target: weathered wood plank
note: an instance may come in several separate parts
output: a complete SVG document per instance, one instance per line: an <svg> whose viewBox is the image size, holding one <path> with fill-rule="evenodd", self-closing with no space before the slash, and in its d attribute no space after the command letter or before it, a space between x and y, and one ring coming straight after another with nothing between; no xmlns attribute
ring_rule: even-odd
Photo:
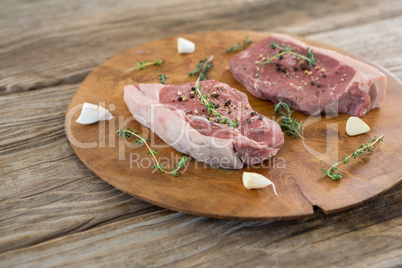
<svg viewBox="0 0 402 268"><path fill-rule="evenodd" d="M356 42L354 35L340 34L334 36L336 29L342 29L350 26L364 24L370 25L387 17L395 20L385 20L382 25L384 34L390 29L394 32L402 25L401 4L399 0L377 1L352 1L342 2L329 0L323 1L271 1L241 1L219 2L211 0L207 1L168 1L124 1L116 5L112 0L96 1L86 1L84 5L79 1L70 1L68 5L60 6L52 1L44 0L11 5L11 1L1 1L0 6L0 45L0 94L31 90L50 86L80 82L95 67L106 59L117 53L134 46L152 40L187 32L233 29L240 29L288 32L303 35L311 35L318 32L323 32L315 37L324 43L330 35L333 40L350 40L350 43L338 43L345 49L352 49L358 53L363 52L358 47L354 50ZM391 56L383 60L382 52L374 50L369 57L400 75L401 69L399 60L395 62ZM384 35L375 29L370 31L372 42L369 46L365 44L368 49L379 48L384 44L380 37ZM397 36L393 41L396 50L400 52L401 37Z"/></svg>
<svg viewBox="0 0 402 268"><path fill-rule="evenodd" d="M119 258L125 259L126 249L130 248L133 258L129 263L155 265L177 265L188 266L194 263L207 266L213 263L220 263L222 255L233 255L246 254L250 257L233 258L233 262L221 263L230 266L241 260L257 265L268 261L267 255L277 254L274 264L293 265L299 261L308 263L307 251L298 252L297 247L305 247L310 244L309 250L321 253L323 264L328 250L337 250L333 243L341 247L355 241L370 239L370 243L383 246L382 239L386 239L389 246L379 250L371 262L387 263L389 257L400 260L394 248L400 246L400 234L394 231L401 227L401 185L365 205L346 212L328 216L320 213L308 220L279 222L249 222L221 221L190 216L163 210L122 193L90 173L75 156L63 133L59 133L46 144L36 137L47 137L53 130L53 125L63 125L63 116L67 103L78 86L74 84L5 96L0 99L0 137L4 144L30 141L31 146L4 152L0 157L2 165L0 172L3 190L0 205L0 252L0 263L9 266L38 264L38 266L90 264L99 258L107 264L119 263ZM48 115L55 120L41 126L35 118L39 115ZM374 238L367 238L367 228L372 225ZM343 254L340 248L338 253L332 262L337 263ZM19 131L22 126L35 131L34 136L26 131ZM297 254L291 263L286 254ZM351 256L348 261L358 258L363 256ZM392 229L382 231L386 226ZM152 253L162 257L154 258ZM313 230L315 236L310 237ZM366 251L356 251L362 254Z"/></svg>
<svg viewBox="0 0 402 268"><path fill-rule="evenodd" d="M364 56L381 65L402 78L401 38L402 16L402 3L398 0L376 1L295 1L287 0L263 1L140 1L122 0L117 4L111 0L70 1L66 4L49 0L23 1L6 0L0 2L0 94L37 89L27 93L4 96L0 97L0 181L1 185L0 210L0 267L30 266L144 266L224 266L306 266L311 267L340 266L396 267L401 264L402 184L364 205L345 212L330 215L316 214L313 218L301 221L269 222L249 222L223 221L196 217L164 210L127 195L103 182L84 167L74 154L65 137L63 126L66 107L79 84L91 70L107 58L138 44L182 33L213 30L239 29L288 32L335 45Z"/></svg>
<svg viewBox="0 0 402 268"><path fill-rule="evenodd" d="M231 267L235 266L248 267L258 266L295 267L300 265L308 267L339 266L337 267L353 266L394 267L402 261L400 250L402 246L401 185L386 194L363 206L349 211L328 216L318 213L311 219L299 221L271 222L246 222L215 220L171 212L165 210L126 219L115 223L70 235L34 246L10 252L0 255L0 261L7 266L53 266L57 265L68 266L84 266L101 264L108 266L146 266L159 267L164 266L177 267L202 266Z"/></svg>
<svg viewBox="0 0 402 268"><path fill-rule="evenodd" d="M79 232L90 228L137 215L161 209L125 194L104 182L98 178L83 166L76 156L65 136L64 127L64 114L67 106L78 85L74 84L34 91L24 94L14 94L0 99L0 160L1 166L0 173L1 181L0 214L0 252L11 250L32 245L71 233Z"/></svg>
<svg viewBox="0 0 402 268"><path fill-rule="evenodd" d="M380 21L361 24L325 32L315 33L307 35L309 39L320 41L337 46L360 55L384 67L390 71L401 80L402 78L402 57L398 57L397 55L402 55L402 47L400 43L402 40L402 16L397 16L395 17L387 18Z"/></svg>

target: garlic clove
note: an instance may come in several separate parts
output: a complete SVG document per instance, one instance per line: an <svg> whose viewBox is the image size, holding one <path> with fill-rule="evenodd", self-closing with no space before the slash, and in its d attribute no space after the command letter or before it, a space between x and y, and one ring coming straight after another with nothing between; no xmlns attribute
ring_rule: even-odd
<svg viewBox="0 0 402 268"><path fill-rule="evenodd" d="M85 102L84 102L82 110L80 115L76 121L78 123L86 125L95 123L99 121L108 120L112 120L113 116L108 110L100 106Z"/></svg>
<svg viewBox="0 0 402 268"><path fill-rule="evenodd" d="M349 136L353 136L365 133L370 131L370 127L361 119L359 117L355 117L351 116L347 121L346 126L346 132Z"/></svg>
<svg viewBox="0 0 402 268"><path fill-rule="evenodd" d="M177 43L178 53L181 54L189 54L194 52L195 50L195 43L186 39L180 37L177 39Z"/></svg>
<svg viewBox="0 0 402 268"><path fill-rule="evenodd" d="M277 195L277 193L275 187L275 186L272 181L269 180L269 179L262 175L257 173L249 172L243 172L243 184L245 188L250 189L258 189L266 187L272 184L275 195Z"/></svg>

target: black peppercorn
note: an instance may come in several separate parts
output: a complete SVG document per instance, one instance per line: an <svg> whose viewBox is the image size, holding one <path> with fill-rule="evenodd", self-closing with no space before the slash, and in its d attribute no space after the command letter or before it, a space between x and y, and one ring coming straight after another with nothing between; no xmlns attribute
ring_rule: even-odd
<svg viewBox="0 0 402 268"><path fill-rule="evenodd" d="M231 104L231 100L229 98L225 103L225 104L223 105L228 106Z"/></svg>
<svg viewBox="0 0 402 268"><path fill-rule="evenodd" d="M322 78L326 78L326 74L321 75L324 77Z"/></svg>
<svg viewBox="0 0 402 268"><path fill-rule="evenodd" d="M276 67L277 71L281 71L281 67L279 66Z"/></svg>
<svg viewBox="0 0 402 268"><path fill-rule="evenodd" d="M251 123L251 119L249 118L246 120L247 124L250 124Z"/></svg>
<svg viewBox="0 0 402 268"><path fill-rule="evenodd" d="M298 71L298 67L296 66L293 67L294 71Z"/></svg>
<svg viewBox="0 0 402 268"><path fill-rule="evenodd" d="M194 86L193 88L192 86L191 91L195 91L196 90Z"/></svg>
<svg viewBox="0 0 402 268"><path fill-rule="evenodd" d="M231 114L232 111L228 111L228 114Z"/></svg>
<svg viewBox="0 0 402 268"><path fill-rule="evenodd" d="M279 57L279 60L282 60L283 58L283 56L281 54Z"/></svg>
<svg viewBox="0 0 402 268"><path fill-rule="evenodd" d="M311 81L311 85L315 86L313 85L315 85L315 81Z"/></svg>
<svg viewBox="0 0 402 268"><path fill-rule="evenodd" d="M181 97L182 96L178 97L178 101L182 101L184 99Z"/></svg>
<svg viewBox="0 0 402 268"><path fill-rule="evenodd" d="M190 98L194 98L194 94L190 94Z"/></svg>
<svg viewBox="0 0 402 268"><path fill-rule="evenodd" d="M310 68L307 66L303 64L302 63L301 68L302 70L306 70L310 71Z"/></svg>
<svg viewBox="0 0 402 268"><path fill-rule="evenodd" d="M320 86L321 88L321 83L319 81L317 84L318 89Z"/></svg>
<svg viewBox="0 0 402 268"><path fill-rule="evenodd" d="M263 119L263 115L259 115L258 119L261 120Z"/></svg>
<svg viewBox="0 0 402 268"><path fill-rule="evenodd" d="M255 115L255 112L252 112L250 113L252 117L253 116Z"/></svg>

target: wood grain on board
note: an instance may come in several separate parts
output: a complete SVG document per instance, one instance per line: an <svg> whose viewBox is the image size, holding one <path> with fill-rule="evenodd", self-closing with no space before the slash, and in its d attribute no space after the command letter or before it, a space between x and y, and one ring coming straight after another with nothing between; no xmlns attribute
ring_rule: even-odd
<svg viewBox="0 0 402 268"><path fill-rule="evenodd" d="M366 203L347 211L326 215L318 211L309 219L274 222L245 222L209 219L173 212L147 203L124 193L100 179L81 163L70 146L64 131L65 112L72 97L87 74L108 58L130 48L150 41L185 33L238 29L289 33L336 46L357 54L384 67L402 79L402 3L398 0L361 0L341 1L327 0L305 1L276 0L272 1L209 1L157 0L147 1L115 0L61 1L42 0L34 1L3 0L0 4L0 93L0 99L0 170L1 186L0 215L0 266L5 267L115 266L187 267L192 266L208 267L212 266L229 267L237 266L308 267L338 266L349 267L396 267L401 263L402 189L401 184Z"/></svg>
<svg viewBox="0 0 402 268"><path fill-rule="evenodd" d="M388 96L382 108L373 110L364 119L372 128L372 132L356 137L348 137L343 128L349 115L340 115L334 118L311 117L295 112L296 117L304 122L304 140L286 137L285 144L276 156L268 163L238 170L215 169L193 160L179 178L153 172L151 157L147 155L147 146L125 148L127 144L121 142L115 132L124 125L145 134L154 148L163 147L161 157L168 155L181 155L132 118L123 100L123 89L125 85L145 83L158 83L160 74L166 74L168 83L175 85L195 80L188 75L200 60L214 54L213 67L207 76L211 79L226 83L246 93L254 110L275 120L272 103L253 97L239 84L234 80L227 67L233 54L225 52L228 47L247 36L256 42L268 36L268 33L245 31L222 31L218 32L208 32L182 36L196 42L196 52L188 55L177 54L177 37L158 40L135 47L112 58L99 66L86 78L73 98L66 116L66 126L67 134L75 151L84 164L104 180L125 192L160 206L179 211L197 215L230 219L263 220L301 218L313 214L313 206L317 206L329 213L354 206L372 198L396 185L402 179L402 172L399 168L402 163L402 156L391 152L402 148L402 133L398 133L398 129L402 128L402 121L398 122L395 118L402 110L398 102L402 97L402 83L388 72ZM343 168L344 178L340 181L332 181L329 177L324 178L321 168L326 168L339 158L338 152L342 155L349 153L374 135L385 135L385 141L379 144L373 153L355 161ZM81 105L84 101L112 108L115 119L90 126L77 124L75 120L79 115ZM270 187L255 191L246 190L241 183L242 174L245 170L262 174L274 182L279 193L277 198ZM161 66L154 66L137 72L125 73L123 71L130 68L133 62L150 61L163 58L164 62ZM171 167L175 165L174 159L170 158L169 163ZM340 131L332 130L327 127L338 127ZM388 128L391 121L394 128ZM380 122L379 118L389 118ZM321 43L320 47L329 47Z"/></svg>

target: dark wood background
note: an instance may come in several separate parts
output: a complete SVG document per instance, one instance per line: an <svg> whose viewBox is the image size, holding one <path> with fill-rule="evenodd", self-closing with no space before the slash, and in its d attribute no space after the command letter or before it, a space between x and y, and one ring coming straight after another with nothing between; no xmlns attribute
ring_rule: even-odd
<svg viewBox="0 0 402 268"><path fill-rule="evenodd" d="M263 1L128 1L103 0L99 1L20 1L6 0L0 2L0 260L1 267L36 266L167 266L242 267L261 266L302 267L343 266L396 267L402 263L402 185L398 186L368 203L336 214L326 215L319 211L310 219L275 222L248 222L217 220L178 213L157 207L125 194L96 177L78 160L67 140L64 129L65 111L73 95L87 74L106 59L122 51L145 42L183 33L232 29L238 29L289 33L330 44L360 55L386 68L400 79L402 78L402 2L398 0L380 1L289 1L285 0Z"/></svg>

